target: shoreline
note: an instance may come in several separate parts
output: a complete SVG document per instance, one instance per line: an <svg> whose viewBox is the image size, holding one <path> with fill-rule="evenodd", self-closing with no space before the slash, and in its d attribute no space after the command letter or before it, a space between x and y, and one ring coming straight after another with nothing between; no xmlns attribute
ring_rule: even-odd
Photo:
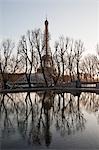
<svg viewBox="0 0 99 150"><path fill-rule="evenodd" d="M27 92L32 92L45 91L49 91L64 92L70 92L68 93L75 92L86 92L95 93L99 94L99 89L97 88L87 88L89 87L85 88L78 88L72 87L74 88L70 87L36 87L34 88L24 88L10 89L4 89L0 90L0 94L12 93Z"/></svg>

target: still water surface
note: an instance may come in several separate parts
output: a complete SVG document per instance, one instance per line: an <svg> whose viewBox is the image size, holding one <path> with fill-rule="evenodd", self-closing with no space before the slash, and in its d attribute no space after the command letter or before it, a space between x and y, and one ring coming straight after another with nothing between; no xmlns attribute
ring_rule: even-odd
<svg viewBox="0 0 99 150"><path fill-rule="evenodd" d="M99 95L92 93L82 93L77 96L75 96L69 93L62 93L56 94L52 92L48 93L24 93L12 94L0 95L0 148L3 150L40 150L46 149L59 150L63 149L72 150L72 149L76 150L85 149L92 150L99 149Z"/></svg>

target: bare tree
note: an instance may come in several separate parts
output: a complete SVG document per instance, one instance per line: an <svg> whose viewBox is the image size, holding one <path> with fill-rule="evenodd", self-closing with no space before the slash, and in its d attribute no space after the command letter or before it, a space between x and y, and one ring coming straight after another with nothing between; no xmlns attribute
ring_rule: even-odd
<svg viewBox="0 0 99 150"><path fill-rule="evenodd" d="M82 56L82 55L84 51L85 50L84 45L80 39L79 41L75 41L75 50L74 48L75 56L75 60L76 68L77 72L76 70L77 76L77 80L80 81L80 63Z"/></svg>
<svg viewBox="0 0 99 150"><path fill-rule="evenodd" d="M40 30L41 29L36 29L38 30L32 31L32 38L33 42L32 40L35 50L36 51L38 52L40 62L40 66L42 71L46 86L48 86L48 83L46 77L44 68L42 58L42 53L45 47L45 43L44 43L42 34Z"/></svg>
<svg viewBox="0 0 99 150"><path fill-rule="evenodd" d="M53 55L53 59L56 70L56 75L54 79L54 84L55 86L58 82L61 72L60 66L60 62L58 52L58 47L59 43L57 41L55 44L55 51Z"/></svg>
<svg viewBox="0 0 99 150"><path fill-rule="evenodd" d="M90 55L85 56L81 63L81 66L80 67L84 75L85 73L87 75L86 79L88 80L89 77L91 81L94 77L95 76L97 75L98 71L98 60L97 56L96 56L92 54Z"/></svg>
<svg viewBox="0 0 99 150"><path fill-rule="evenodd" d="M23 36L22 37L19 43L19 46L18 47L20 55L23 60L25 64L24 70L25 72L26 77L29 87L31 87L31 74L35 71L33 70L37 71L38 63L39 60L38 59L37 52L35 50L33 38L33 33L30 31L28 31L26 37L25 35Z"/></svg>
<svg viewBox="0 0 99 150"><path fill-rule="evenodd" d="M61 65L62 69L62 78L63 82L66 80L64 80L65 66L65 53L66 51L65 46L64 37L62 37L60 38L59 47L59 52L61 60L62 67Z"/></svg>
<svg viewBox="0 0 99 150"><path fill-rule="evenodd" d="M74 48L74 40L72 39L66 38L66 54L67 64L67 68L69 71L70 80L72 81L74 73L74 61L75 57Z"/></svg>
<svg viewBox="0 0 99 150"><path fill-rule="evenodd" d="M70 80L71 82L73 77L74 71L74 63L75 57L76 55L74 51L75 49L75 42L74 40L67 37L66 39L63 37L61 37L59 41L58 43L57 41L57 59L60 64L60 74L62 77L62 81L65 82L65 75L67 75L68 73Z"/></svg>
<svg viewBox="0 0 99 150"><path fill-rule="evenodd" d="M59 41L57 42L56 43L55 48L55 52L54 56L55 54L55 59L57 63L58 69L58 78L60 76L62 78L62 82L65 82L65 77L64 79L66 67L66 52L65 43L66 45L64 37L60 37Z"/></svg>
<svg viewBox="0 0 99 150"><path fill-rule="evenodd" d="M11 57L12 51L14 48L14 44L11 40L7 39L8 40L3 41L1 45L0 52L0 70L2 78L3 84L3 88L6 88L6 84L7 80L6 75L9 71L9 66L8 68Z"/></svg>

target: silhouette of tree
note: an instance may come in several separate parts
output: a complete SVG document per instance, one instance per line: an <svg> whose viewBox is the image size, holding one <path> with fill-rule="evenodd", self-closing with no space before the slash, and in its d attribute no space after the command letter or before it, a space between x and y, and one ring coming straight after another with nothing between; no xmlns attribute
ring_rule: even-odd
<svg viewBox="0 0 99 150"><path fill-rule="evenodd" d="M6 84L7 80L5 76L6 73L8 73L9 65L10 60L12 51L14 47L14 44L11 40L7 39L8 40L3 41L1 47L1 48L0 52L1 50L0 55L0 70L2 77L3 83L3 87L6 88Z"/></svg>
<svg viewBox="0 0 99 150"><path fill-rule="evenodd" d="M21 56L21 58L22 56L25 64L25 73L26 77L29 87L31 87L31 74L33 70L34 60L34 49L32 41L31 43L30 33L28 30L28 35L27 39L26 36L22 36L21 40L20 40L18 48Z"/></svg>
<svg viewBox="0 0 99 150"><path fill-rule="evenodd" d="M83 53L85 49L84 46L83 42L80 40L79 41L75 41L75 46L74 50L75 54L76 68L77 72L76 70L77 76L77 80L80 81L80 63L82 56Z"/></svg>
<svg viewBox="0 0 99 150"><path fill-rule="evenodd" d="M48 84L45 73L43 65L42 57L42 53L45 47L44 40L43 42L43 37L41 32L40 29L38 29L32 32L34 46L36 50L38 53L39 58L40 60L40 64L42 71L43 75L46 85L47 87L48 85Z"/></svg>
<svg viewBox="0 0 99 150"><path fill-rule="evenodd" d="M15 48L15 44L9 39L4 40L1 44L0 53L0 71L3 84L3 88L7 88L6 82L7 84L8 79L7 75L9 74L13 74L22 71L23 66L24 66L22 62L20 56L19 58L19 53L17 50L16 54L13 54L14 48Z"/></svg>
<svg viewBox="0 0 99 150"><path fill-rule="evenodd" d="M87 79L90 78L91 82L94 78L94 75L97 75L98 71L98 60L97 56L96 56L92 54L93 55L89 55L85 57L84 58L81 63L80 69L82 70L83 74L87 74Z"/></svg>

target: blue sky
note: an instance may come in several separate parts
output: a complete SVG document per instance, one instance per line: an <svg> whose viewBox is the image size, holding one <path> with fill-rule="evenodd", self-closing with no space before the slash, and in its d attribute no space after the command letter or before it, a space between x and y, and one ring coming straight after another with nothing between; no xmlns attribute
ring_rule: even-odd
<svg viewBox="0 0 99 150"><path fill-rule="evenodd" d="M46 17L47 16L49 23L49 31L51 35L51 46L53 46L56 39L57 41L61 35L64 35L64 37L68 36L68 37L76 39L81 39L85 44L86 48L88 52L94 52L97 42L99 42L99 13L99 0L0 0L0 41L6 38L10 38L15 41L18 41L21 35L25 34L29 28L30 29L41 28L43 32L44 28L44 21Z"/></svg>

